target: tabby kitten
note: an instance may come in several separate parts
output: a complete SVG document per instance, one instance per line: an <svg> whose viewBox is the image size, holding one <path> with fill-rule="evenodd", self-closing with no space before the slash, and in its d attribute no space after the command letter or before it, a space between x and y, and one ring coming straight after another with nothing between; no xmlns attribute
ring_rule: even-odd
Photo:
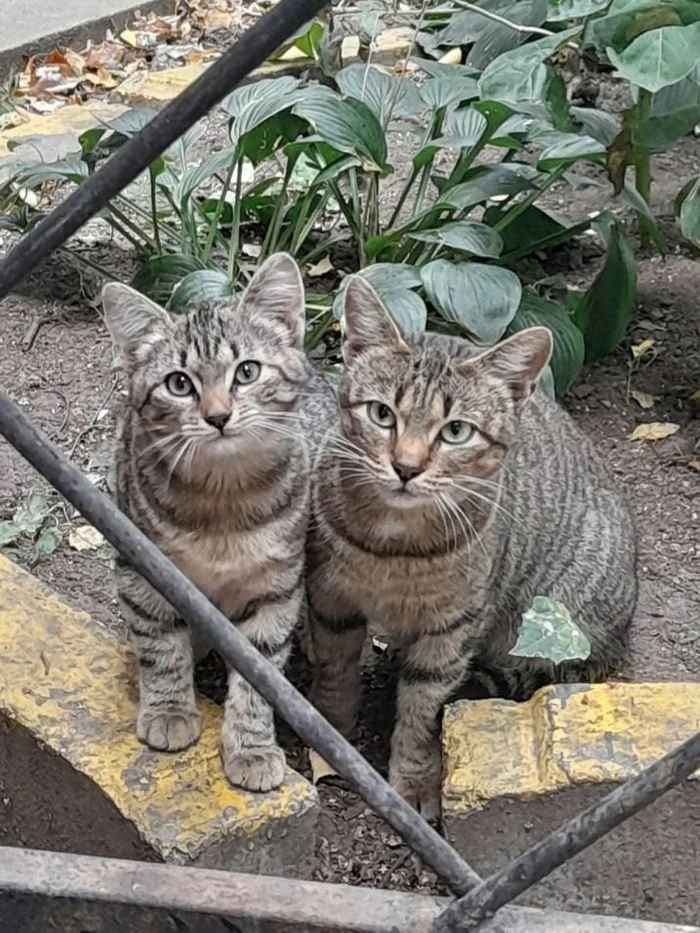
<svg viewBox="0 0 700 933"><path fill-rule="evenodd" d="M404 659L398 687L397 718L391 744L389 775L392 784L431 820L439 815L440 776L439 715L444 703L478 663L493 670L500 685L523 697L545 681L602 679L621 659L636 598L634 531L629 513L592 447L565 412L536 387L551 354L551 335L545 327L523 330L493 348L481 350L462 340L441 335L402 333L366 280L355 276L345 291L345 369L339 385L340 416L327 409L328 433L321 440L314 471L307 571L311 657L315 667L312 700L345 735L352 732L357 720L360 684L359 660L368 624L378 623L403 646ZM558 664L510 656L522 616L538 594L562 601L593 644L589 662Z"/></svg>
<svg viewBox="0 0 700 933"><path fill-rule="evenodd" d="M308 371L304 355L304 290L299 270L291 258L280 253L264 263L237 302L206 302L177 319L126 285L108 284L102 294L106 319L128 377L128 398L117 458L117 502L122 510L274 664L284 668L303 598L303 545L308 506L308 453L296 425L296 406ZM193 686L193 648L189 628L166 601L121 558L116 559L121 608L128 623L140 668L139 739L154 749L176 751L197 742L202 728ZM222 759L230 783L255 791L268 791L283 783L285 756L276 743L272 710L238 673L230 669L222 735Z"/></svg>

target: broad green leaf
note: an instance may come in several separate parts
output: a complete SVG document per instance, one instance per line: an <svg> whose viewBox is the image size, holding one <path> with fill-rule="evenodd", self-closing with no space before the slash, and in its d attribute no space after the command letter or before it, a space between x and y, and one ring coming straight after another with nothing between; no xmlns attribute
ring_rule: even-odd
<svg viewBox="0 0 700 933"><path fill-rule="evenodd" d="M584 335L587 363L594 363L612 351L623 337L634 305L636 290L636 267L634 256L621 223L613 214L607 213L600 215L593 223L593 227L602 235L607 247L607 254L603 267L592 284L580 299L574 312L574 321Z"/></svg>
<svg viewBox="0 0 700 933"><path fill-rule="evenodd" d="M308 125L306 121L291 113L286 109L268 118L244 134L240 141L240 153L255 166L270 158L274 154L284 145L291 143L304 133L308 132Z"/></svg>
<svg viewBox="0 0 700 933"><path fill-rule="evenodd" d="M0 548L4 547L14 542L21 534L22 530L16 523L9 521L2 521L0 524Z"/></svg>
<svg viewBox="0 0 700 933"><path fill-rule="evenodd" d="M361 270L361 274L371 283L400 327L404 330L422 332L425 328L427 317L427 310L422 299L410 289L421 286L421 277L416 268L405 264L378 263ZM345 286L349 279L345 278L333 303L333 314L338 320L342 316Z"/></svg>
<svg viewBox="0 0 700 933"><path fill-rule="evenodd" d="M680 225L683 236L693 244L696 248L700 249L700 182L696 182L690 190L680 206Z"/></svg>
<svg viewBox="0 0 700 933"><path fill-rule="evenodd" d="M81 152L83 156L91 154L97 146L106 132L106 128L96 127L86 131L79 136L79 141L81 148Z"/></svg>
<svg viewBox="0 0 700 933"><path fill-rule="evenodd" d="M584 633L572 619L569 610L564 604L548 597L536 596L530 609L523 614L516 644L509 653L516 656L544 658L556 664L576 660L586 660L591 654L591 643Z"/></svg>
<svg viewBox="0 0 700 933"><path fill-rule="evenodd" d="M479 96L478 83L474 77L454 75L456 76L434 78L425 82L419 89L418 93L425 104L436 110L440 108L474 99Z"/></svg>
<svg viewBox="0 0 700 933"><path fill-rule="evenodd" d="M47 556L51 554L57 549L61 542L62 538L62 534L58 527L52 526L44 529L39 536L35 544L35 550L38 555Z"/></svg>
<svg viewBox="0 0 700 933"><path fill-rule="evenodd" d="M133 137L148 125L156 115L156 111L149 108L141 107L125 111L124 113L112 120L107 124L108 128L117 136L125 139ZM111 136L108 140L111 146L113 138Z"/></svg>
<svg viewBox="0 0 700 933"><path fill-rule="evenodd" d="M681 109L660 117L653 117L634 126L632 130L632 140L634 145L646 148L653 152L660 152L672 147L684 136L691 132L700 121L700 102L696 105Z"/></svg>
<svg viewBox="0 0 700 933"><path fill-rule="evenodd" d="M369 170L384 171L386 167L387 149L385 134L377 117L365 103L351 98L343 99L326 86L307 87L294 105L293 112L309 121L322 139L339 151L359 155Z"/></svg>
<svg viewBox="0 0 700 933"><path fill-rule="evenodd" d="M274 115L290 108L299 97L299 80L290 76L281 76L273 79L266 79L237 88L223 101L223 108L232 118L229 133L232 143L236 146L244 135Z"/></svg>
<svg viewBox="0 0 700 933"><path fill-rule="evenodd" d="M407 234L411 239L434 244L443 245L456 250L467 252L479 257L496 258L500 255L503 245L501 237L495 230L483 223L467 220L450 222L435 228Z"/></svg>
<svg viewBox="0 0 700 933"><path fill-rule="evenodd" d="M468 108L457 110L450 114L444 136L432 140L430 145L440 148L468 148L476 144L488 129L488 121L483 115L473 108Z"/></svg>
<svg viewBox="0 0 700 933"><path fill-rule="evenodd" d="M533 252L546 250L566 242L590 228L590 219L573 224L567 219L537 205L532 205L505 226L501 233L504 245L500 264L507 265ZM497 207L488 207L484 215L484 222L496 225L501 216L501 210Z"/></svg>
<svg viewBox="0 0 700 933"><path fill-rule="evenodd" d="M18 183L27 187L32 187L47 181L58 181L69 180L79 184L89 176L88 165L81 159L72 156L54 163L37 163L21 168L16 177Z"/></svg>
<svg viewBox="0 0 700 933"><path fill-rule="evenodd" d="M591 137L574 134L559 134L559 138L545 149L538 158L537 167L542 171L552 171L562 166L581 160L603 162L605 158L606 147L597 140Z"/></svg>
<svg viewBox="0 0 700 933"><path fill-rule="evenodd" d="M136 289L164 307L169 301L177 285L190 273L202 268L201 262L190 255L177 253L152 258L142 265L134 277L131 284Z"/></svg>
<svg viewBox="0 0 700 933"><path fill-rule="evenodd" d="M485 68L479 83L479 88L481 99L492 98L508 102L517 102L523 100L539 100L543 98L548 75L545 61L571 38L579 32L580 28L576 27L532 42L499 56Z"/></svg>
<svg viewBox="0 0 700 933"><path fill-rule="evenodd" d="M268 61L276 61L286 52L290 49L295 48L299 49L303 54L310 58L316 58L318 50L319 44L324 34L324 27L322 23L317 20L311 20L298 29L286 42L269 57Z"/></svg>
<svg viewBox="0 0 700 933"><path fill-rule="evenodd" d="M395 76L375 66L362 64L352 64L338 72L335 78L342 95L363 101L371 110L384 126L390 113L394 119L413 115L423 107L414 82L407 78Z"/></svg>
<svg viewBox="0 0 700 933"><path fill-rule="evenodd" d="M685 26L668 26L645 33L639 36L619 53L610 46L607 50L608 58L620 74L632 83L653 92L657 91L682 79L696 67L700 45L700 22Z"/></svg>
<svg viewBox="0 0 700 933"><path fill-rule="evenodd" d="M568 311L559 304L543 298L529 290L525 290L522 295L520 306L508 330L515 332L533 326L545 326L550 329L553 339L553 352L550 364L556 395L560 397L568 391L578 375L584 362L585 348L583 336L574 323Z"/></svg>
<svg viewBox="0 0 700 933"><path fill-rule="evenodd" d="M225 273L219 270L201 269L187 274L176 288L170 300L168 307L171 312L181 312L188 305L231 296L233 292L231 281Z"/></svg>
<svg viewBox="0 0 700 933"><path fill-rule="evenodd" d="M614 116L604 111L592 108L576 107L571 107L571 114L574 120L581 125L585 134L600 142L606 147L610 146L617 136L620 130L619 122Z"/></svg>
<svg viewBox="0 0 700 933"><path fill-rule="evenodd" d="M191 195L196 190L213 176L220 173L224 173L236 159L236 150L230 147L214 153L205 159L198 165L186 169L177 187L178 200L182 203L186 202ZM163 181L162 176L159 183Z"/></svg>
<svg viewBox="0 0 700 933"><path fill-rule="evenodd" d="M535 187L535 182L540 176L535 168L525 163L503 162L491 165L479 166L470 171L465 181L446 191L440 190L440 201L448 204L459 211L499 195L512 195Z"/></svg>
<svg viewBox="0 0 700 933"><path fill-rule="evenodd" d="M549 11L547 19L552 22L564 21L576 18L584 18L602 12L608 7L610 0L549 0Z"/></svg>
<svg viewBox="0 0 700 933"><path fill-rule="evenodd" d="M693 17L678 13L685 0L627 0L617 3L613 0L605 16L591 18L587 21L582 40L584 46L593 46L600 52L605 52L608 47L620 52L636 38L644 33L664 27L683 25L695 21Z"/></svg>
<svg viewBox="0 0 700 933"><path fill-rule="evenodd" d="M21 531L32 536L40 528L49 513L49 505L45 496L36 490L32 490L27 497L20 505L15 512L13 516L13 522Z"/></svg>
<svg viewBox="0 0 700 933"><path fill-rule="evenodd" d="M506 269L469 262L454 264L444 260L435 260L422 268L421 275L427 296L437 312L446 320L459 326L480 343L490 345L499 340L515 315L521 299L522 288L518 276Z"/></svg>
<svg viewBox="0 0 700 933"><path fill-rule="evenodd" d="M490 20L483 22L485 18L480 15L483 25L483 30L468 52L467 64L482 69L499 56L523 43L528 38L527 34L518 32L509 27ZM482 0L480 6L489 8L507 20L521 25L542 26L547 18L547 0Z"/></svg>
<svg viewBox="0 0 700 933"><path fill-rule="evenodd" d="M479 73L479 69L466 65L449 64L427 60L423 58L415 58L411 61L432 78L447 78L457 80L463 77L476 77Z"/></svg>

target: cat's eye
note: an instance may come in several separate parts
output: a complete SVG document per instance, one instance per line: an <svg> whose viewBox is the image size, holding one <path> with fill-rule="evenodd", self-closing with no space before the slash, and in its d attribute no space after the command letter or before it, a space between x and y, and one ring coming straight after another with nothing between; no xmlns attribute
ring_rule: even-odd
<svg viewBox="0 0 700 933"><path fill-rule="evenodd" d="M379 401L373 401L368 404L368 413L370 420L380 427L387 429L394 427L396 423L396 416L390 407Z"/></svg>
<svg viewBox="0 0 700 933"><path fill-rule="evenodd" d="M183 372L173 372L166 378L166 386L168 390L172 395L180 397L185 397L193 394L195 390L192 380Z"/></svg>
<svg viewBox="0 0 700 933"><path fill-rule="evenodd" d="M450 444L462 444L469 440L474 431L473 426L467 422L459 420L453 420L444 425L440 432L440 436L443 441Z"/></svg>
<svg viewBox="0 0 700 933"><path fill-rule="evenodd" d="M240 385L245 385L253 382L260 376L261 367L259 363L255 361L248 360L239 364L234 375L234 382Z"/></svg>

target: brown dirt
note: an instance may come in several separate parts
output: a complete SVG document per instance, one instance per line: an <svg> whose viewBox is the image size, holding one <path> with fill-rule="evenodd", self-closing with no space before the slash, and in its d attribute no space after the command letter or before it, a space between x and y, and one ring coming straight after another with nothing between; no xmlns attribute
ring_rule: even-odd
<svg viewBox="0 0 700 933"><path fill-rule="evenodd" d="M639 529L641 597L633 628L629 663L622 675L639 680L700 680L700 471L700 409L689 398L700 386L700 264L679 241L672 214L673 197L683 183L698 173L698 143L690 139L655 160L654 202L670 244L666 258L638 250L639 290L633 324L621 348L603 363L584 372L564 403L581 426L594 438L631 503ZM82 282L59 262L51 262L16 294L1 303L0 384L80 467L94 474L104 489L104 464L89 464L114 431L110 343L90 299L94 283ZM322 785L323 810L318 879L426 890L436 889L436 879L384 823L337 780ZM76 552L64 541L52 556L37 560L29 547L13 553L73 604L93 614L116 633L121 631L112 582L107 572L108 550ZM359 748L379 769L384 769L391 722L392 668L388 657L370 651L365 669L366 698ZM28 466L4 442L0 443L0 520L8 519L31 488L42 486ZM566 209L572 217L611 206L605 189L587 188L574 193L552 190L549 204ZM551 258L573 282L590 281L596 264L588 249L574 249ZM642 421L675 421L681 428L672 438L652 444L629 441L628 435ZM655 341L655 356L633 371L630 346L651 335ZM199 676L208 693L221 693L221 670L209 661ZM282 730L291 763L308 774L301 747L291 734ZM103 250L101 258L123 276L133 260L113 250ZM652 409L644 412L630 396L632 389L652 393L657 399ZM303 686L307 675L301 662L293 664L292 677ZM66 529L79 521L69 507L59 519ZM22 345L36 320L44 321L29 347Z"/></svg>

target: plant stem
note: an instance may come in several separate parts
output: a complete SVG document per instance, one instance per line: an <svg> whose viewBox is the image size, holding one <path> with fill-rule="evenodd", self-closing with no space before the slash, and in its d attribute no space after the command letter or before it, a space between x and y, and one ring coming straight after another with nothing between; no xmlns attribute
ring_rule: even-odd
<svg viewBox="0 0 700 933"><path fill-rule="evenodd" d="M352 203L355 220L355 227L357 231L357 239L360 264L361 269L365 264L365 234L357 173L356 167L351 167L348 172L350 185Z"/></svg>
<svg viewBox="0 0 700 933"><path fill-rule="evenodd" d="M234 282L234 273L236 268L237 256L240 239L241 194L242 186L243 158L238 158L236 164L235 202L233 206L233 211L232 228L229 249L229 255L227 269L227 273L230 281Z"/></svg>
<svg viewBox="0 0 700 933"><path fill-rule="evenodd" d="M569 166L562 164L552 171L541 186L533 190L524 198L515 204L504 214L499 219L493 226L493 229L500 232L510 225L513 221L527 210L538 198L564 175Z"/></svg>
<svg viewBox="0 0 700 933"><path fill-rule="evenodd" d="M107 278L113 275L113 273L90 260L86 258L79 252L69 247L64 246L59 248L58 252L65 254L78 263L81 264Z"/></svg>
<svg viewBox="0 0 700 933"><path fill-rule="evenodd" d="M651 193L651 158L649 149L640 146L635 148L634 157L636 190L649 206ZM643 88L638 88L638 99L634 109L634 121L637 126L650 118L652 97L650 90ZM640 236L642 246L648 246L653 238L653 225L648 218L640 214L638 218L639 222Z"/></svg>
<svg viewBox="0 0 700 933"><path fill-rule="evenodd" d="M204 246L201 257L203 263L206 267L209 261L218 230L219 223L226 201L226 195L228 194L233 176L238 160L237 154L229 167L223 183L223 187L213 215L211 219L207 239Z"/></svg>
<svg viewBox="0 0 700 933"><path fill-rule="evenodd" d="M280 230L286 205L287 191L289 183L296 161L296 159L289 157L287 161L283 178L280 192L276 200L272 218L267 230L262 246L260 260L264 259L275 250L279 237Z"/></svg>
<svg viewBox="0 0 700 933"><path fill-rule="evenodd" d="M158 214L157 203L156 177L152 165L149 169L150 189L151 217L151 221L153 229L153 235L158 255L162 255L163 251L161 241Z"/></svg>
<svg viewBox="0 0 700 933"><path fill-rule="evenodd" d="M146 220L150 220L150 216L149 212L136 203L128 199L125 196L121 195L114 199L121 203L139 216ZM160 220L159 222L161 235L166 234L173 239L177 245L180 241L180 233L170 224Z"/></svg>
<svg viewBox="0 0 700 933"><path fill-rule="evenodd" d="M122 228L128 228L136 237L140 238L140 242L128 236L127 237L130 241L141 248L145 245L153 252L157 252L158 248L155 241L141 229L122 211L111 203L108 206L109 211L119 222ZM119 231L124 235L124 229Z"/></svg>

